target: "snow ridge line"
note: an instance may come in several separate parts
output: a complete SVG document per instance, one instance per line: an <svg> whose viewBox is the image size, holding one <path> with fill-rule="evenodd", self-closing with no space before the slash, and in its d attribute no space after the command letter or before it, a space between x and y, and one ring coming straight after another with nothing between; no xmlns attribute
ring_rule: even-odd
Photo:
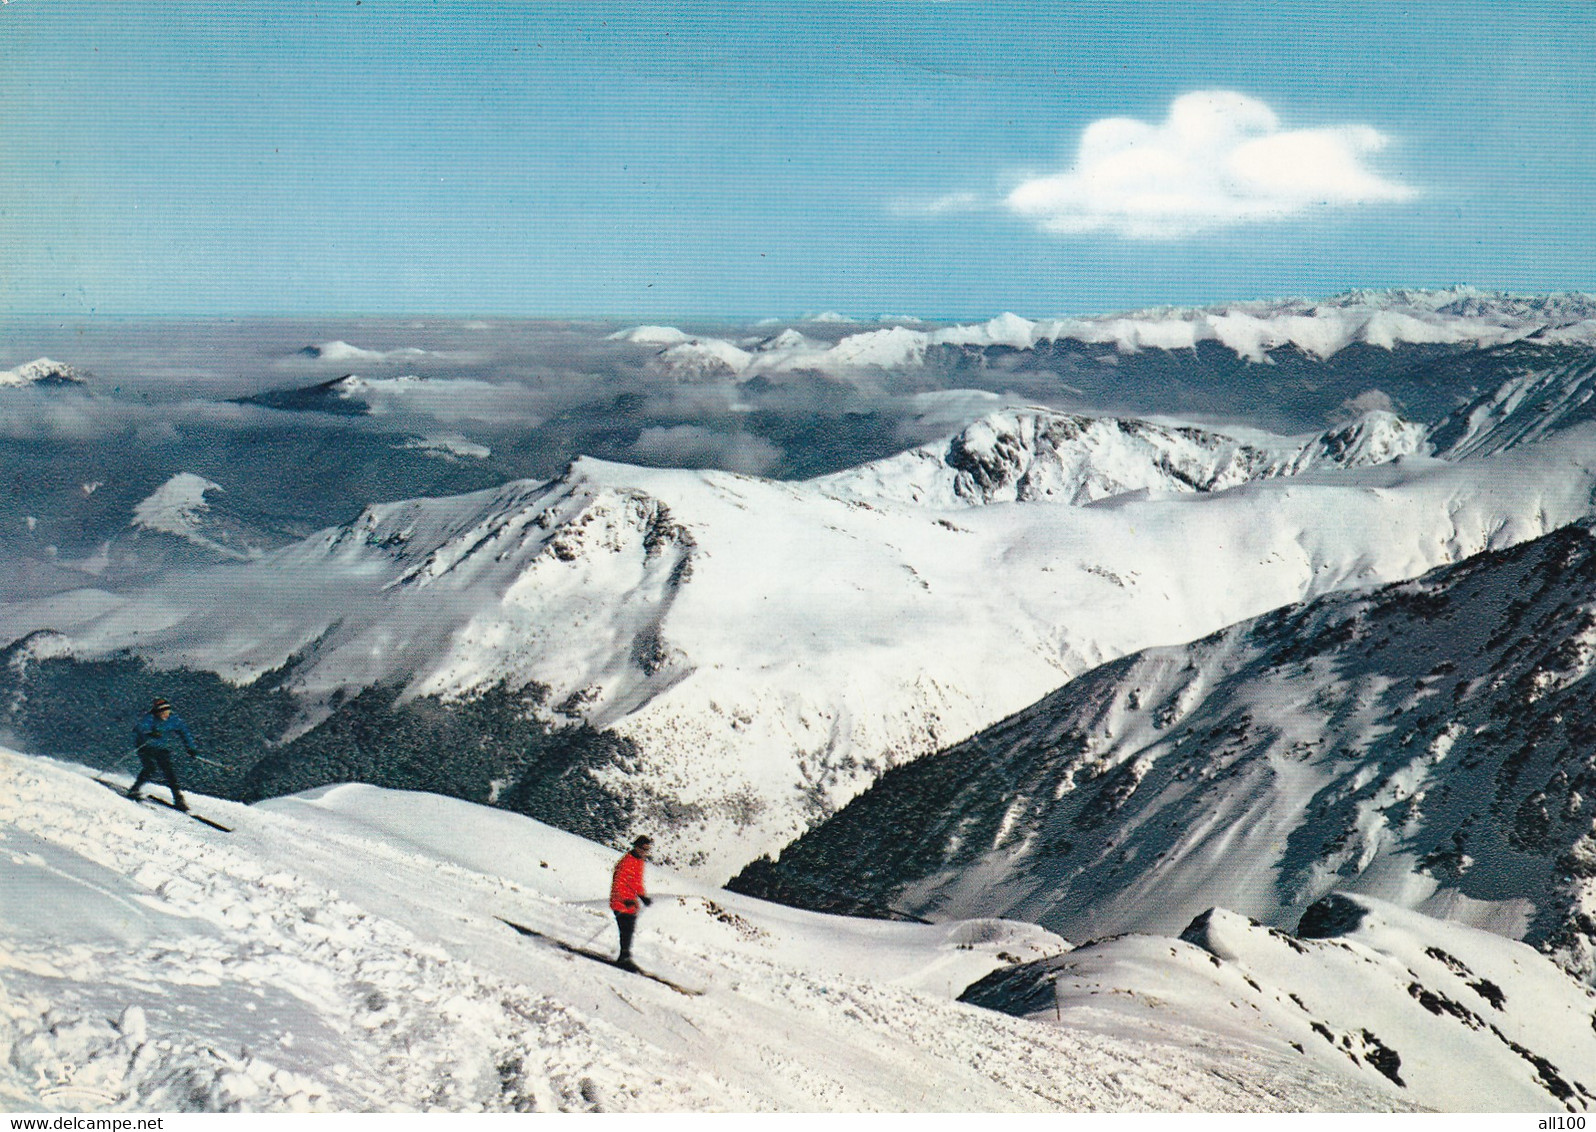
<svg viewBox="0 0 1596 1132"><path fill-rule="evenodd" d="M781 1049L765 1044L765 1017L781 1018L789 1038L811 1018L816 1038L856 1059L906 1040L912 1042L927 1072L937 1065L971 1080L964 1090L972 1098L994 1085L1011 1097L1013 1110L1097 1112L1128 1111L1281 1111L1299 1104L1303 1064L1269 1050L1171 1024L1165 1027L1169 1042L1128 1039L1115 1031L1048 1025L890 985L862 983L791 970L744 951L714 956L726 969L722 977L742 992L746 1047L739 1056L757 1057L763 1069L780 1078L806 1068ZM1318 1107L1364 1110L1370 1105L1373 1091L1362 1083L1313 1071ZM915 1073L885 1063L876 1075L886 1086L876 1104L883 1110L916 1109ZM1397 1112L1411 1106L1393 1092L1382 1106Z"/></svg>

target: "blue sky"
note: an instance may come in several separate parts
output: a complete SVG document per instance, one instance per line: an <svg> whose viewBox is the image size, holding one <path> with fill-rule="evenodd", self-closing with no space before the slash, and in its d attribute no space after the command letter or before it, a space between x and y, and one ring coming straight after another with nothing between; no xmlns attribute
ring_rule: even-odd
<svg viewBox="0 0 1596 1132"><path fill-rule="evenodd" d="M122 315L422 314L631 318L783 316L818 310L968 319L1010 310L1033 316L1373 287L1465 283L1531 292L1596 287L1596 4L1570 3L996 3L509 5L360 2L204 5L15 0L0 6L0 312Z"/></svg>

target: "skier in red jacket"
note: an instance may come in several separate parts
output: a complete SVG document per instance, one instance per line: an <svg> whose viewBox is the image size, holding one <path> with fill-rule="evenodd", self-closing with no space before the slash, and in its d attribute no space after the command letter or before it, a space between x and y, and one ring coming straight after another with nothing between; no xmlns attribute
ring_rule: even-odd
<svg viewBox="0 0 1596 1132"><path fill-rule="evenodd" d="M644 905L652 904L644 886L644 866L651 852L652 842L646 835L636 838L630 851L620 858L613 869L610 905L618 924L620 949L616 965L629 970L638 970L631 956L631 947L639 909L639 900Z"/></svg>

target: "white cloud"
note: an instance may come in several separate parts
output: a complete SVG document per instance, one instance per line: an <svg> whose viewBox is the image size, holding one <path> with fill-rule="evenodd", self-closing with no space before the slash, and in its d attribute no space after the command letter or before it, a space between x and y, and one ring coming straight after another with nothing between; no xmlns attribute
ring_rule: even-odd
<svg viewBox="0 0 1596 1132"><path fill-rule="evenodd" d="M493 455L490 448L458 435L432 437L409 437L395 447L402 449L419 451L424 454L451 461L466 459L487 459Z"/></svg>
<svg viewBox="0 0 1596 1132"><path fill-rule="evenodd" d="M890 203L889 209L894 215L907 216L936 216L980 210L990 206L982 197L970 192L956 192L932 198L901 198Z"/></svg>
<svg viewBox="0 0 1596 1132"><path fill-rule="evenodd" d="M1133 239L1173 239L1216 228L1293 216L1313 209L1410 200L1416 191L1383 177L1366 166L1365 157L1383 148L1389 139L1372 127L1356 124L1296 130L1283 130L1274 111L1259 99L1230 91L1198 91L1176 97L1165 120L1157 125L1126 117L1095 121L1083 131L1073 166L1062 172L1031 177L1009 192L1006 208L1054 234L1106 233Z"/></svg>
<svg viewBox="0 0 1596 1132"><path fill-rule="evenodd" d="M1398 407L1391 396L1383 390L1369 389L1343 401L1337 419L1352 419L1372 411L1398 412Z"/></svg>
<svg viewBox="0 0 1596 1132"><path fill-rule="evenodd" d="M762 437L743 433L729 434L695 425L646 427L633 446L633 453L644 460L655 461L671 466L716 467L731 471L759 475L774 465L783 456L780 449Z"/></svg>

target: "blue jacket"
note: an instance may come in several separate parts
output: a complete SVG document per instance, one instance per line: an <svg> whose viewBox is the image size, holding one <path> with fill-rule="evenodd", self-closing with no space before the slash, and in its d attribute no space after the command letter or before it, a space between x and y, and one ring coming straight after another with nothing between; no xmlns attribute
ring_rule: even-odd
<svg viewBox="0 0 1596 1132"><path fill-rule="evenodd" d="M157 720L153 713L146 713L134 729L135 746L139 748L148 747L171 750L175 741L180 739L185 749L191 754L195 754L195 743L185 724L174 712L164 720Z"/></svg>

